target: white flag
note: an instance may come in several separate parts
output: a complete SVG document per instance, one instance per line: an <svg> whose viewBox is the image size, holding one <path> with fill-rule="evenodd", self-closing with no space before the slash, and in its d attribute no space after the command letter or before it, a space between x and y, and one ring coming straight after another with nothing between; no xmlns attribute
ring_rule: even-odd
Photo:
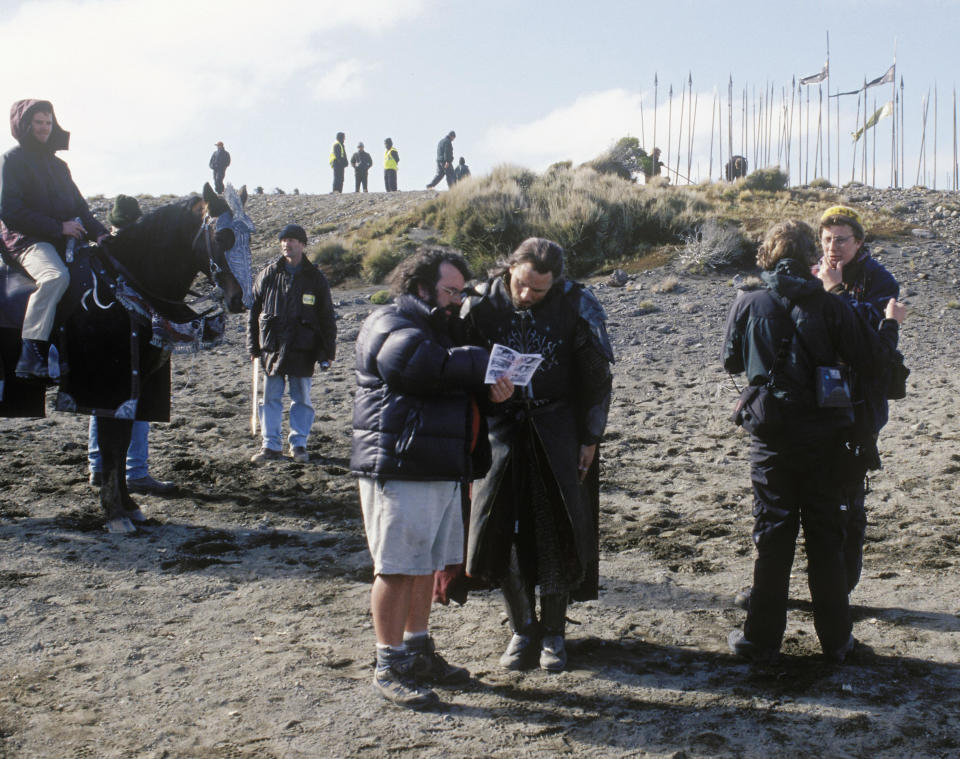
<svg viewBox="0 0 960 759"><path fill-rule="evenodd" d="M867 120L865 127L862 127L855 132L851 133L853 138L853 142L857 142L863 134L864 130L874 127L880 120L893 114L893 102L889 101L874 112Z"/></svg>

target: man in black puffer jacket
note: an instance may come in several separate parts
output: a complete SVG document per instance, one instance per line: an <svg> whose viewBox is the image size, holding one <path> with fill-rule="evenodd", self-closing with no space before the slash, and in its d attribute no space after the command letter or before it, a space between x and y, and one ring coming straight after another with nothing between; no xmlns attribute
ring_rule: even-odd
<svg viewBox="0 0 960 759"><path fill-rule="evenodd" d="M461 255L437 248L422 250L401 263L390 277L396 303L374 311L365 322L356 343L357 390L354 408L351 471L358 475L363 517L374 568L371 606L377 642L374 688L385 698L403 707L422 708L438 702L435 692L424 685L429 681L451 684L470 679L465 668L450 666L436 651L428 630L434 571L463 561L462 498L470 481L486 472L490 458L489 443L475 397L482 397L488 352L480 347L457 347L449 332L450 319L459 309L469 269ZM489 398L496 402L509 396L506 380L491 386Z"/></svg>
<svg viewBox="0 0 960 759"><path fill-rule="evenodd" d="M289 442L294 460L302 464L309 461L306 444L314 413L310 395L315 364L319 361L322 369L327 369L335 356L336 325L329 285L325 277L304 255L308 238L303 228L290 223L279 234L283 255L260 272L254 285L254 301L248 316L247 348L252 359L261 359L266 378L262 403L259 409L263 443L261 450L250 459L257 464L282 458L282 399L285 381L289 386L291 401L289 416L290 426Z"/></svg>

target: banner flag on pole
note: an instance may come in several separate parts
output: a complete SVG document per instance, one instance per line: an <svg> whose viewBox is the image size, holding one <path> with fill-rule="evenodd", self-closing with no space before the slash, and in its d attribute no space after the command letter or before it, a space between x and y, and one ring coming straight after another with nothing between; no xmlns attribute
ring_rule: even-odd
<svg viewBox="0 0 960 759"><path fill-rule="evenodd" d="M829 62L827 61L820 72L816 74L801 78L799 81L799 85L807 85L819 83L824 81L827 79L829 71L828 70Z"/></svg>
<svg viewBox="0 0 960 759"><path fill-rule="evenodd" d="M863 134L865 130L874 127L880 120L893 114L893 102L889 101L874 112L867 120L865 126L852 133L853 142L857 142Z"/></svg>
<svg viewBox="0 0 960 759"><path fill-rule="evenodd" d="M867 88L877 85L891 83L894 81L894 65L890 65L892 66L880 77L866 83Z"/></svg>
<svg viewBox="0 0 960 759"><path fill-rule="evenodd" d="M880 77L865 83L864 87L859 88L855 90L843 92L838 92L830 95L830 97L838 97L859 94L866 88L887 83L894 83L894 73L895 63Z"/></svg>

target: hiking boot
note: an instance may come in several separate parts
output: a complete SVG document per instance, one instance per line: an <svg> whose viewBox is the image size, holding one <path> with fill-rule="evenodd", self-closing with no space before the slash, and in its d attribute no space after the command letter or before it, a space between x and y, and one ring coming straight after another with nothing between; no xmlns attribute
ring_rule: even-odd
<svg viewBox="0 0 960 759"><path fill-rule="evenodd" d="M558 672L563 670L567 663L567 655L564 636L560 635L549 635L544 637L542 641L539 661L541 669L552 672Z"/></svg>
<svg viewBox="0 0 960 759"><path fill-rule="evenodd" d="M856 640L852 634L851 634L845 644L839 649L833 652L824 652L824 654L829 661L838 664L842 664L845 660L848 654L853 651L856 644Z"/></svg>
<svg viewBox="0 0 960 759"><path fill-rule="evenodd" d="M419 682L428 682L440 685L453 685L467 683L470 679L470 672L465 668L449 664L437 651L432 637L428 637L423 650L416 651L412 669L413 676Z"/></svg>
<svg viewBox="0 0 960 759"><path fill-rule="evenodd" d="M131 479L127 479L128 492L136 494L168 494L176 490L176 484L171 481L156 480L149 474L141 478Z"/></svg>
<svg viewBox="0 0 960 759"><path fill-rule="evenodd" d="M271 461L279 461L284 459L282 452L265 447L263 447L259 452L251 457L250 461L255 464L262 464Z"/></svg>
<svg viewBox="0 0 960 759"><path fill-rule="evenodd" d="M750 599L752 592L752 587L749 587L737 592L734 597L733 602L734 606L749 612Z"/></svg>
<svg viewBox="0 0 960 759"><path fill-rule="evenodd" d="M742 630L734 629L728 636L728 645L732 653L757 663L771 664L776 662L779 654L778 650L769 648L763 648L746 639Z"/></svg>
<svg viewBox="0 0 960 759"><path fill-rule="evenodd" d="M509 670L520 670L530 668L533 664L536 648L534 639L530 636L514 633L505 651L499 659L500 666Z"/></svg>
<svg viewBox="0 0 960 759"><path fill-rule="evenodd" d="M102 486L102 473L99 471L91 471L89 477L89 482L90 486L98 488Z"/></svg>
<svg viewBox="0 0 960 759"><path fill-rule="evenodd" d="M310 459L309 454L304 446L294 446L291 451L293 460L298 463L308 463Z"/></svg>
<svg viewBox="0 0 960 759"><path fill-rule="evenodd" d="M21 379L46 382L50 382L47 354L49 347L49 343L42 341L23 339L21 353L15 368L15 376Z"/></svg>
<svg viewBox="0 0 960 759"><path fill-rule="evenodd" d="M393 666L384 669L376 668L373 680L373 689L384 698L400 706L415 709L429 708L439 703L439 698L433 690L418 685L414 679L412 664L404 668Z"/></svg>

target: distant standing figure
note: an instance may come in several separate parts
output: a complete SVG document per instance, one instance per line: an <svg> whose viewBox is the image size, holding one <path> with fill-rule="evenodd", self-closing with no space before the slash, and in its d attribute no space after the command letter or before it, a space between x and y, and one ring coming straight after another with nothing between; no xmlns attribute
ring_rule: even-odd
<svg viewBox="0 0 960 759"><path fill-rule="evenodd" d="M223 141L215 142L216 148L209 161L209 167L213 172L215 190L218 194L224 192L224 183L225 173L231 162L231 158L229 152L225 150Z"/></svg>
<svg viewBox="0 0 960 759"><path fill-rule="evenodd" d="M452 143L456 136L455 131L451 130L448 134L441 139L437 147L437 174L427 186L427 189L431 189L435 186L445 177L449 188L456 182L453 164L454 159Z"/></svg>
<svg viewBox="0 0 960 759"><path fill-rule="evenodd" d="M748 163L746 158L742 156L736 155L729 159L725 166L725 177L727 181L732 181L746 176L748 169Z"/></svg>
<svg viewBox="0 0 960 759"><path fill-rule="evenodd" d="M131 439L126 458L126 475L128 490L132 493L168 494L176 489L175 483L170 481L157 480L150 475L148 470L149 436L149 421L133 421ZM120 230L136 222L142 214L137 198L120 194L116 199L108 218L112 228L110 233L115 234ZM102 459L99 448L98 427L97 416L91 414L88 431L88 453L89 481L92 486L101 487Z"/></svg>
<svg viewBox="0 0 960 759"><path fill-rule="evenodd" d="M350 164L347 158L345 143L345 133L338 132L330 154L329 162L333 170L333 185L332 192L337 193L342 193L345 167Z"/></svg>
<svg viewBox="0 0 960 759"><path fill-rule="evenodd" d="M373 163L372 157L365 151L363 142L359 142L357 150L350 159L350 163L354 170L355 174L355 192L360 192L361 186L365 193L368 191L368 171L372 167Z"/></svg>
<svg viewBox="0 0 960 759"><path fill-rule="evenodd" d="M463 179L470 176L470 170L468 166L465 162L465 158L461 156L458 164L455 170L455 178L458 182Z"/></svg>
<svg viewBox="0 0 960 759"><path fill-rule="evenodd" d="M385 147L384 164L384 175L385 189L388 193L398 191L397 174L399 159L399 152L394 146L391 138L386 138L384 142Z"/></svg>
<svg viewBox="0 0 960 759"><path fill-rule="evenodd" d="M289 224L278 234L282 255L260 272L254 284L253 303L248 316L247 347L251 359L261 358L266 378L259 412L263 441L261 450L250 459L257 464L282 459L282 399L285 382L289 387L291 402L289 413L291 455L297 463L309 462L306 443L315 416L310 396L315 365L318 361L324 371L335 358L336 323L329 285L325 277L306 257L307 237L303 228L295 224Z"/></svg>

